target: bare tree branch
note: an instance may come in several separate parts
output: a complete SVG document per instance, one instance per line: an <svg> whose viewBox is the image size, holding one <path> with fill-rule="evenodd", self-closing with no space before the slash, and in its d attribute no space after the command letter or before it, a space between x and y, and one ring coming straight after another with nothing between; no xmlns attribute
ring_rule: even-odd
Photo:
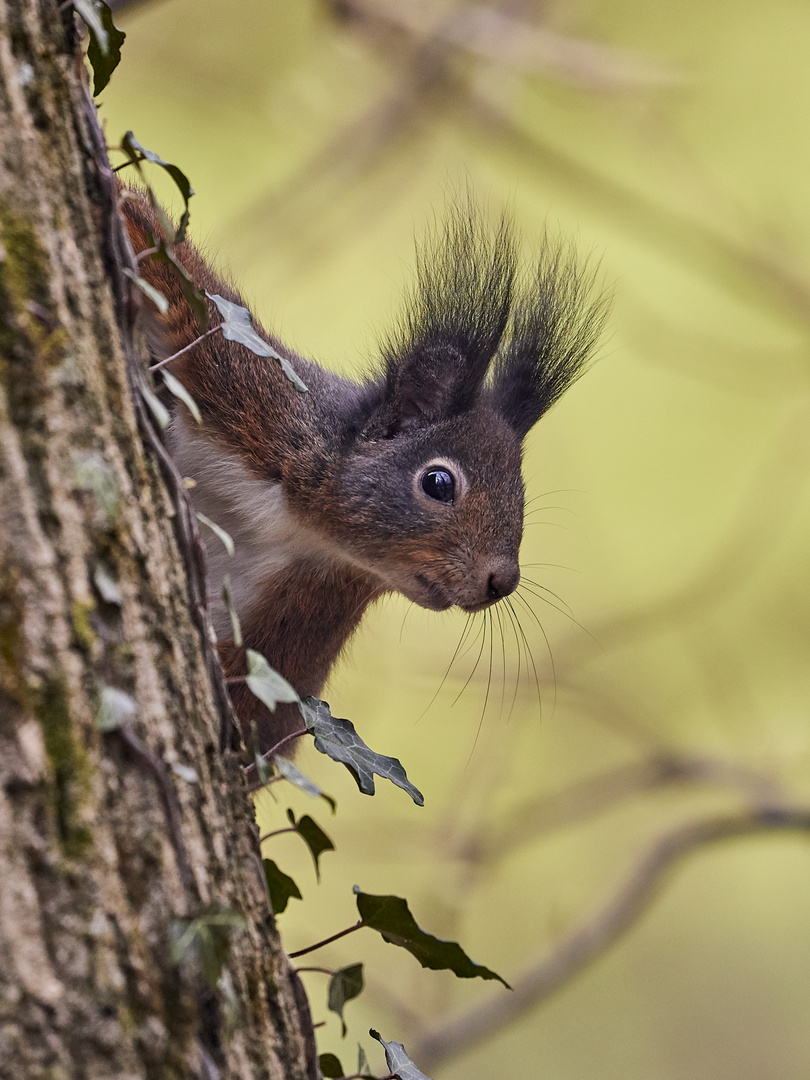
<svg viewBox="0 0 810 1080"><path fill-rule="evenodd" d="M810 832L810 807L773 807L736 814L704 819L682 826L662 836L637 863L611 900L556 946L535 965L511 980L514 993L494 998L448 1024L427 1033L414 1048L414 1056L423 1068L431 1070L455 1055L493 1036L505 1026L550 997L596 960L636 922L650 904L669 873L688 856L704 847L736 838L774 832Z"/></svg>

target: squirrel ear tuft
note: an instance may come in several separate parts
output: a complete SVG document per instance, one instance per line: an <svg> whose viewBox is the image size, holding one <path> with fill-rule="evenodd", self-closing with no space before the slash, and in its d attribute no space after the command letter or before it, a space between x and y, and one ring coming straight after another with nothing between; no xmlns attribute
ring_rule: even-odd
<svg viewBox="0 0 810 1080"><path fill-rule="evenodd" d="M432 422L469 410L477 396L508 324L516 266L515 244L509 222L503 217L496 229L491 229L469 195L466 202L455 207L442 226L430 233L424 246L417 249L417 280L407 299L406 313L383 347L384 401L371 419L366 433L373 437L389 437L406 427Z"/></svg>
<svg viewBox="0 0 810 1080"><path fill-rule="evenodd" d="M508 342L496 358L493 372L492 393L495 406L522 440L537 421L585 371L609 313L612 296L596 289L598 268L578 263L573 244L550 241L546 236L534 282L523 290L513 309Z"/></svg>

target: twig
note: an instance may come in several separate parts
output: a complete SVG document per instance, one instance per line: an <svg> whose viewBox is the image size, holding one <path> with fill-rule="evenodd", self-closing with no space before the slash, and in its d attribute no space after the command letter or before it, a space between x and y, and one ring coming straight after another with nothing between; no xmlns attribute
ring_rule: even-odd
<svg viewBox="0 0 810 1080"><path fill-rule="evenodd" d="M788 808L776 807L701 820L680 827L662 836L637 863L611 901L555 947L533 967L511 980L514 994L491 999L486 1005L478 1006L456 1020L425 1035L413 1056L430 1069L492 1036L502 1028L558 991L603 953L635 923L649 905L667 874L684 858L700 848L738 837L777 831L810 832L810 808Z"/></svg>
<svg viewBox="0 0 810 1080"><path fill-rule="evenodd" d="M366 925L362 919L355 924L317 943L303 949L288 954L289 958L292 959L302 956L318 949L362 928Z"/></svg>
<svg viewBox="0 0 810 1080"><path fill-rule="evenodd" d="M208 337L222 329L221 323L211 328L187 345L170 356L150 366L148 370L152 372L159 370L186 353L199 344Z"/></svg>

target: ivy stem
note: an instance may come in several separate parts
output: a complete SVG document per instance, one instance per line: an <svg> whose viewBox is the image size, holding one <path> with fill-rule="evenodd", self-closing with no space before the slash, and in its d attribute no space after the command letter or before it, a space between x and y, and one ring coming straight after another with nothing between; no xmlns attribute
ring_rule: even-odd
<svg viewBox="0 0 810 1080"><path fill-rule="evenodd" d="M221 323L216 326L211 328L197 338L186 346L170 356L150 366L149 370L153 372L162 368L178 358L190 350L201 342L206 338L221 330Z"/></svg>
<svg viewBox="0 0 810 1080"><path fill-rule="evenodd" d="M288 954L290 959L293 959L302 956L318 949L362 928L367 924L361 919L355 924L317 943L303 949Z"/></svg>
<svg viewBox="0 0 810 1080"><path fill-rule="evenodd" d="M294 832L298 832L297 828L292 826L275 830L267 833L260 837L259 844L263 843L264 841L276 836L286 833Z"/></svg>
<svg viewBox="0 0 810 1080"><path fill-rule="evenodd" d="M324 968L326 967L308 966L295 968L296 973L309 972L318 972L332 976L335 974L334 969Z"/></svg>
<svg viewBox="0 0 810 1080"><path fill-rule="evenodd" d="M289 734L283 738L266 752L261 756L266 760L273 756L285 745L293 740L311 733L308 728L304 728ZM256 768L255 762L245 766L245 774Z"/></svg>

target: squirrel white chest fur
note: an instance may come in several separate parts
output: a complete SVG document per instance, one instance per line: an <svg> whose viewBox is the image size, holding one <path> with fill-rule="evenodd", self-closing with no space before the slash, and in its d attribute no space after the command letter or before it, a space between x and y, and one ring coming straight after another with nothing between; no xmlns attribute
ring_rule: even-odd
<svg viewBox="0 0 810 1080"><path fill-rule="evenodd" d="M305 562L326 571L343 561L340 551L290 513L280 482L260 480L245 466L237 454L225 450L200 431L186 412L174 416L167 432L169 449L181 474L194 482L189 494L194 508L227 532L233 540L233 554L229 553L222 541L211 529L201 525L201 535L206 551L208 599L212 623L219 641L231 634L231 620L223 595L226 578L231 602L240 619L244 618L260 593L274 579L298 563Z"/></svg>
<svg viewBox="0 0 810 1080"><path fill-rule="evenodd" d="M604 297L592 297L593 275L580 269L571 246L545 241L533 276L519 272L516 243L507 221L491 229L471 203L458 208L417 257L417 283L408 298L405 317L383 345L381 355L364 382L350 381L292 352L256 325L257 334L287 361L309 392L300 393L275 361L217 333L218 309L208 302L209 333L202 335L171 264L143 257L139 272L168 301L167 311L148 310L148 346L155 360L169 359L170 371L195 401L203 422L197 427L185 406L164 395L173 412L167 443L181 473L195 482L190 494L196 509L231 534L236 549L231 557L218 537L203 525L213 622L236 713L246 734L256 730L265 750L301 724L290 705L269 713L245 686L246 648L260 652L301 694L319 694L333 665L369 605L386 591L396 591L425 608L439 612L455 606L472 615L508 598L521 581L518 558L523 526L522 442L533 425L583 371L607 313ZM160 216L146 195L121 187L121 204L135 252L152 252L163 236ZM175 244L174 254L197 289L243 306L240 296L216 275L190 243ZM235 644L222 592L226 576L242 628L243 643Z"/></svg>

